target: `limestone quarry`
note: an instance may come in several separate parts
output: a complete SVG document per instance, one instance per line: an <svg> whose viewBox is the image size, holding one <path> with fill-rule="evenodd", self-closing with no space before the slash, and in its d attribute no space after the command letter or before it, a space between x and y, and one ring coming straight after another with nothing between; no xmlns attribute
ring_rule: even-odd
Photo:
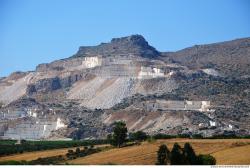
<svg viewBox="0 0 250 168"><path fill-rule="evenodd" d="M204 136L229 133L234 134L250 134L249 92L246 92L250 83L248 76L248 70L239 72L242 73L233 79L227 68L218 64L218 61L210 62L198 61L196 66L194 59L192 64L185 64L184 60L192 54L192 48L180 55L182 51L162 53L153 48L140 34L131 36L113 39L108 43L102 43L98 46L80 47L78 52L71 57L49 63L38 65L35 71L27 72L16 72L7 77L0 78L0 137L6 139L24 139L91 138L103 138L110 132L109 126L116 120L124 120L130 131L142 130L150 134L160 133L177 134L200 134ZM245 53L249 56L250 46L250 39L243 39L242 43L248 44L241 48L238 54ZM224 43L218 46L233 44L229 46L233 49L241 45L241 40ZM224 52L228 55L229 51L216 48L213 54ZM196 50L198 56L204 54L204 50ZM249 62L247 58L243 66ZM214 56L209 53L212 59Z"/></svg>

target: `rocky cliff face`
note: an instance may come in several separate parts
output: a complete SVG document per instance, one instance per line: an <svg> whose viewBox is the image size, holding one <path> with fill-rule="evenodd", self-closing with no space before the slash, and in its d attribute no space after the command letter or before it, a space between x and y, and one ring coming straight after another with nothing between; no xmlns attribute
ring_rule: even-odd
<svg viewBox="0 0 250 168"><path fill-rule="evenodd" d="M143 36L139 35L133 35L131 36L119 38L113 38L110 43L103 43L97 46L89 47L80 47L79 50L73 57L77 57L96 56L106 57L115 56L130 56L128 55L140 56L150 58L154 58L160 55L160 54L156 49L149 45L147 41L145 40Z"/></svg>
<svg viewBox="0 0 250 168"><path fill-rule="evenodd" d="M156 133L183 134L201 134L205 136L210 136L214 134L232 133L237 134L249 134L250 108L250 93L249 89L250 79L249 64L250 42L249 38L208 45L196 46L172 53L162 53L153 48L140 34L131 36L112 39L110 43L103 43L97 46L85 47L80 47L78 52L73 56L65 59L38 65L34 72L18 72L0 80L0 100L1 104L0 135L4 138L42 139L57 138L98 138L105 137L110 130L108 126L116 120L125 120L130 131L142 130L152 134ZM29 134L30 130L36 134Z"/></svg>

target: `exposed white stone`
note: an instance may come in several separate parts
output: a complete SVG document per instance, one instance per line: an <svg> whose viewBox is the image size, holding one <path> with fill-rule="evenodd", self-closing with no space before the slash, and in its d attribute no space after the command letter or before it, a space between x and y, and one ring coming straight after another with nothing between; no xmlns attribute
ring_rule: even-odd
<svg viewBox="0 0 250 168"><path fill-rule="evenodd" d="M58 130L59 128L63 128L67 126L62 122L60 118L57 118L56 127L55 129Z"/></svg>
<svg viewBox="0 0 250 168"><path fill-rule="evenodd" d="M216 76L220 76L219 72L214 69L210 68L208 69L202 69L203 72L209 75Z"/></svg>
<svg viewBox="0 0 250 168"><path fill-rule="evenodd" d="M147 101L145 105L142 105L147 107L145 108L149 111L154 111L158 109L165 110L192 110L205 112L209 111L210 105L210 101L180 101L162 100L155 100L151 101Z"/></svg>
<svg viewBox="0 0 250 168"><path fill-rule="evenodd" d="M43 133L42 134L44 135L46 131L47 125L44 125L43 128Z"/></svg>
<svg viewBox="0 0 250 168"><path fill-rule="evenodd" d="M45 138L49 137L51 132L54 130L58 130L57 129L66 127L66 126L59 117L55 121L55 118L50 118L46 119L42 118L38 118L34 121L28 120L21 120L14 124L14 123L10 126L8 128L3 134L4 135L3 138L12 139L29 139L34 140L38 139Z"/></svg>
<svg viewBox="0 0 250 168"><path fill-rule="evenodd" d="M210 126L216 126L216 122L210 120L210 122L209 120Z"/></svg>
<svg viewBox="0 0 250 168"><path fill-rule="evenodd" d="M170 76L174 75L174 72L172 71L167 74Z"/></svg>
<svg viewBox="0 0 250 168"><path fill-rule="evenodd" d="M209 109L211 105L210 106L210 101L201 101L201 107L200 111L209 111Z"/></svg>
<svg viewBox="0 0 250 168"><path fill-rule="evenodd" d="M82 60L82 65L83 65L87 68L93 68L94 67L102 65L101 64L101 59L100 59L97 57L86 57L85 57L83 62Z"/></svg>
<svg viewBox="0 0 250 168"><path fill-rule="evenodd" d="M12 119L22 118L27 116L27 113L25 111L19 110L15 110L11 111L9 110L6 112L2 112L1 111L2 115L1 114L2 118L7 119L14 120Z"/></svg>
<svg viewBox="0 0 250 168"><path fill-rule="evenodd" d="M204 123L199 123L198 127L199 126L200 127L204 126Z"/></svg>
<svg viewBox="0 0 250 168"><path fill-rule="evenodd" d="M29 109L27 110L28 116L30 116L36 118L37 117L37 113L33 111L36 111L36 109L32 110L33 109Z"/></svg>
<svg viewBox="0 0 250 168"><path fill-rule="evenodd" d="M19 79L16 81L12 83L14 84L3 86L0 87L0 101L5 104L7 104L15 100L16 100L21 97L26 93L27 83L25 77Z"/></svg>
<svg viewBox="0 0 250 168"><path fill-rule="evenodd" d="M165 76L161 69L149 67L144 67L142 66L140 71L138 75L139 80L140 79L149 78L164 77Z"/></svg>
<svg viewBox="0 0 250 168"><path fill-rule="evenodd" d="M32 117L36 118L37 117L37 113L34 112L32 115Z"/></svg>

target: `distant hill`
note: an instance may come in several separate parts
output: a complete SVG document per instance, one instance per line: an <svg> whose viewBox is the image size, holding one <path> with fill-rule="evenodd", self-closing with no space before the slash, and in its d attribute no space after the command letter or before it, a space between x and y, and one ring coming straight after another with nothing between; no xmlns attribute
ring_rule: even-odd
<svg viewBox="0 0 250 168"><path fill-rule="evenodd" d="M250 38L241 38L243 39L238 39L230 41L224 42L205 45L196 45L176 52L168 53L163 53L163 55L174 62L180 63L193 69L206 68L214 68L219 71L223 74L229 76L236 77L245 76L243 75L250 76Z"/></svg>
<svg viewBox="0 0 250 168"><path fill-rule="evenodd" d="M163 133L168 134L186 134L190 135L199 134L206 137L219 134L228 135L246 135L250 134L250 56L250 38L245 38L219 43L204 45L198 45L175 52L159 52L147 42L142 35L132 35L127 37L115 38L107 43L102 43L96 46L81 46L74 56L48 63L39 64L34 71L26 72L14 72L10 76L0 79L0 138L27 139L53 139L72 138L76 139L95 138L104 138L111 130L112 123L117 120L125 120L130 132L141 130L151 134Z"/></svg>

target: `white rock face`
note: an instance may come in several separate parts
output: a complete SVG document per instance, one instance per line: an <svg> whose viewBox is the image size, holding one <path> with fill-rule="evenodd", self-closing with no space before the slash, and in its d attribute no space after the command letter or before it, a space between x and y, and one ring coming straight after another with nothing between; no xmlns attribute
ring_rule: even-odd
<svg viewBox="0 0 250 168"><path fill-rule="evenodd" d="M19 118L22 118L26 116L27 115L25 111L18 110L14 110L12 111L8 110L7 112L0 111L0 119L7 119L11 120Z"/></svg>
<svg viewBox="0 0 250 168"><path fill-rule="evenodd" d="M88 68L92 68L98 66L102 65L101 64L101 59L100 59L97 57L85 57L83 63L82 61L82 65Z"/></svg>
<svg viewBox="0 0 250 168"><path fill-rule="evenodd" d="M216 122L213 121L209 121L211 127L212 126L216 126Z"/></svg>
<svg viewBox="0 0 250 168"><path fill-rule="evenodd" d="M165 110L192 110L205 112L209 110L210 106L210 101L179 101L161 100L158 100L154 101L149 101L145 104L142 105L147 107L145 108L149 111L157 111L158 109Z"/></svg>
<svg viewBox="0 0 250 168"><path fill-rule="evenodd" d="M107 79L99 77L97 77L93 79L88 81L80 81L75 83L72 88L68 93L67 99L73 99L88 100L94 98L96 92Z"/></svg>
<svg viewBox="0 0 250 168"><path fill-rule="evenodd" d="M7 104L15 100L16 100L22 96L26 93L27 84L27 80L26 77L23 77L14 82L10 85L0 86L0 102Z"/></svg>
<svg viewBox="0 0 250 168"><path fill-rule="evenodd" d="M164 74L161 69L148 67L144 67L142 66L140 71L138 75L139 80L140 79L151 78L161 77L164 77Z"/></svg>
<svg viewBox="0 0 250 168"><path fill-rule="evenodd" d="M28 109L27 113L29 114L27 115L35 118L37 117L37 113L35 111L37 110Z"/></svg>
<svg viewBox="0 0 250 168"><path fill-rule="evenodd" d="M91 98L84 101L83 102L81 105L89 108L92 109L98 108L103 109L107 109L112 107L123 99L127 97L132 95L134 93L133 86L133 80L129 78L118 78L116 79L112 79L115 81L109 81L110 79L109 80L102 83L102 87L101 87L96 90L95 90L94 94Z"/></svg>
<svg viewBox="0 0 250 168"><path fill-rule="evenodd" d="M66 125L62 122L60 118L57 118L56 127L55 129L58 130L58 129L66 127Z"/></svg>
<svg viewBox="0 0 250 168"><path fill-rule="evenodd" d="M172 71L168 73L169 76L173 76L174 74L174 72Z"/></svg>
<svg viewBox="0 0 250 168"><path fill-rule="evenodd" d="M61 128L65 128L66 126L59 117L56 120L52 118L45 119L37 118L34 120L21 120L16 122L9 125L7 130L5 131L4 132L3 138L12 139L29 139L33 140L47 138L49 137L52 131L57 130Z"/></svg>
<svg viewBox="0 0 250 168"><path fill-rule="evenodd" d="M43 133L41 134L45 135L46 131L47 125L44 125L43 128Z"/></svg>
<svg viewBox="0 0 250 168"><path fill-rule="evenodd" d="M216 76L220 76L219 72L214 69L210 69L212 68L208 69L202 69L203 72L209 75Z"/></svg>
<svg viewBox="0 0 250 168"><path fill-rule="evenodd" d="M201 101L202 105L201 103L201 107L200 111L208 111L211 109L209 109L211 105L210 106L210 101Z"/></svg>
<svg viewBox="0 0 250 168"><path fill-rule="evenodd" d="M198 123L200 124L197 126L202 127L204 126L204 123Z"/></svg>

